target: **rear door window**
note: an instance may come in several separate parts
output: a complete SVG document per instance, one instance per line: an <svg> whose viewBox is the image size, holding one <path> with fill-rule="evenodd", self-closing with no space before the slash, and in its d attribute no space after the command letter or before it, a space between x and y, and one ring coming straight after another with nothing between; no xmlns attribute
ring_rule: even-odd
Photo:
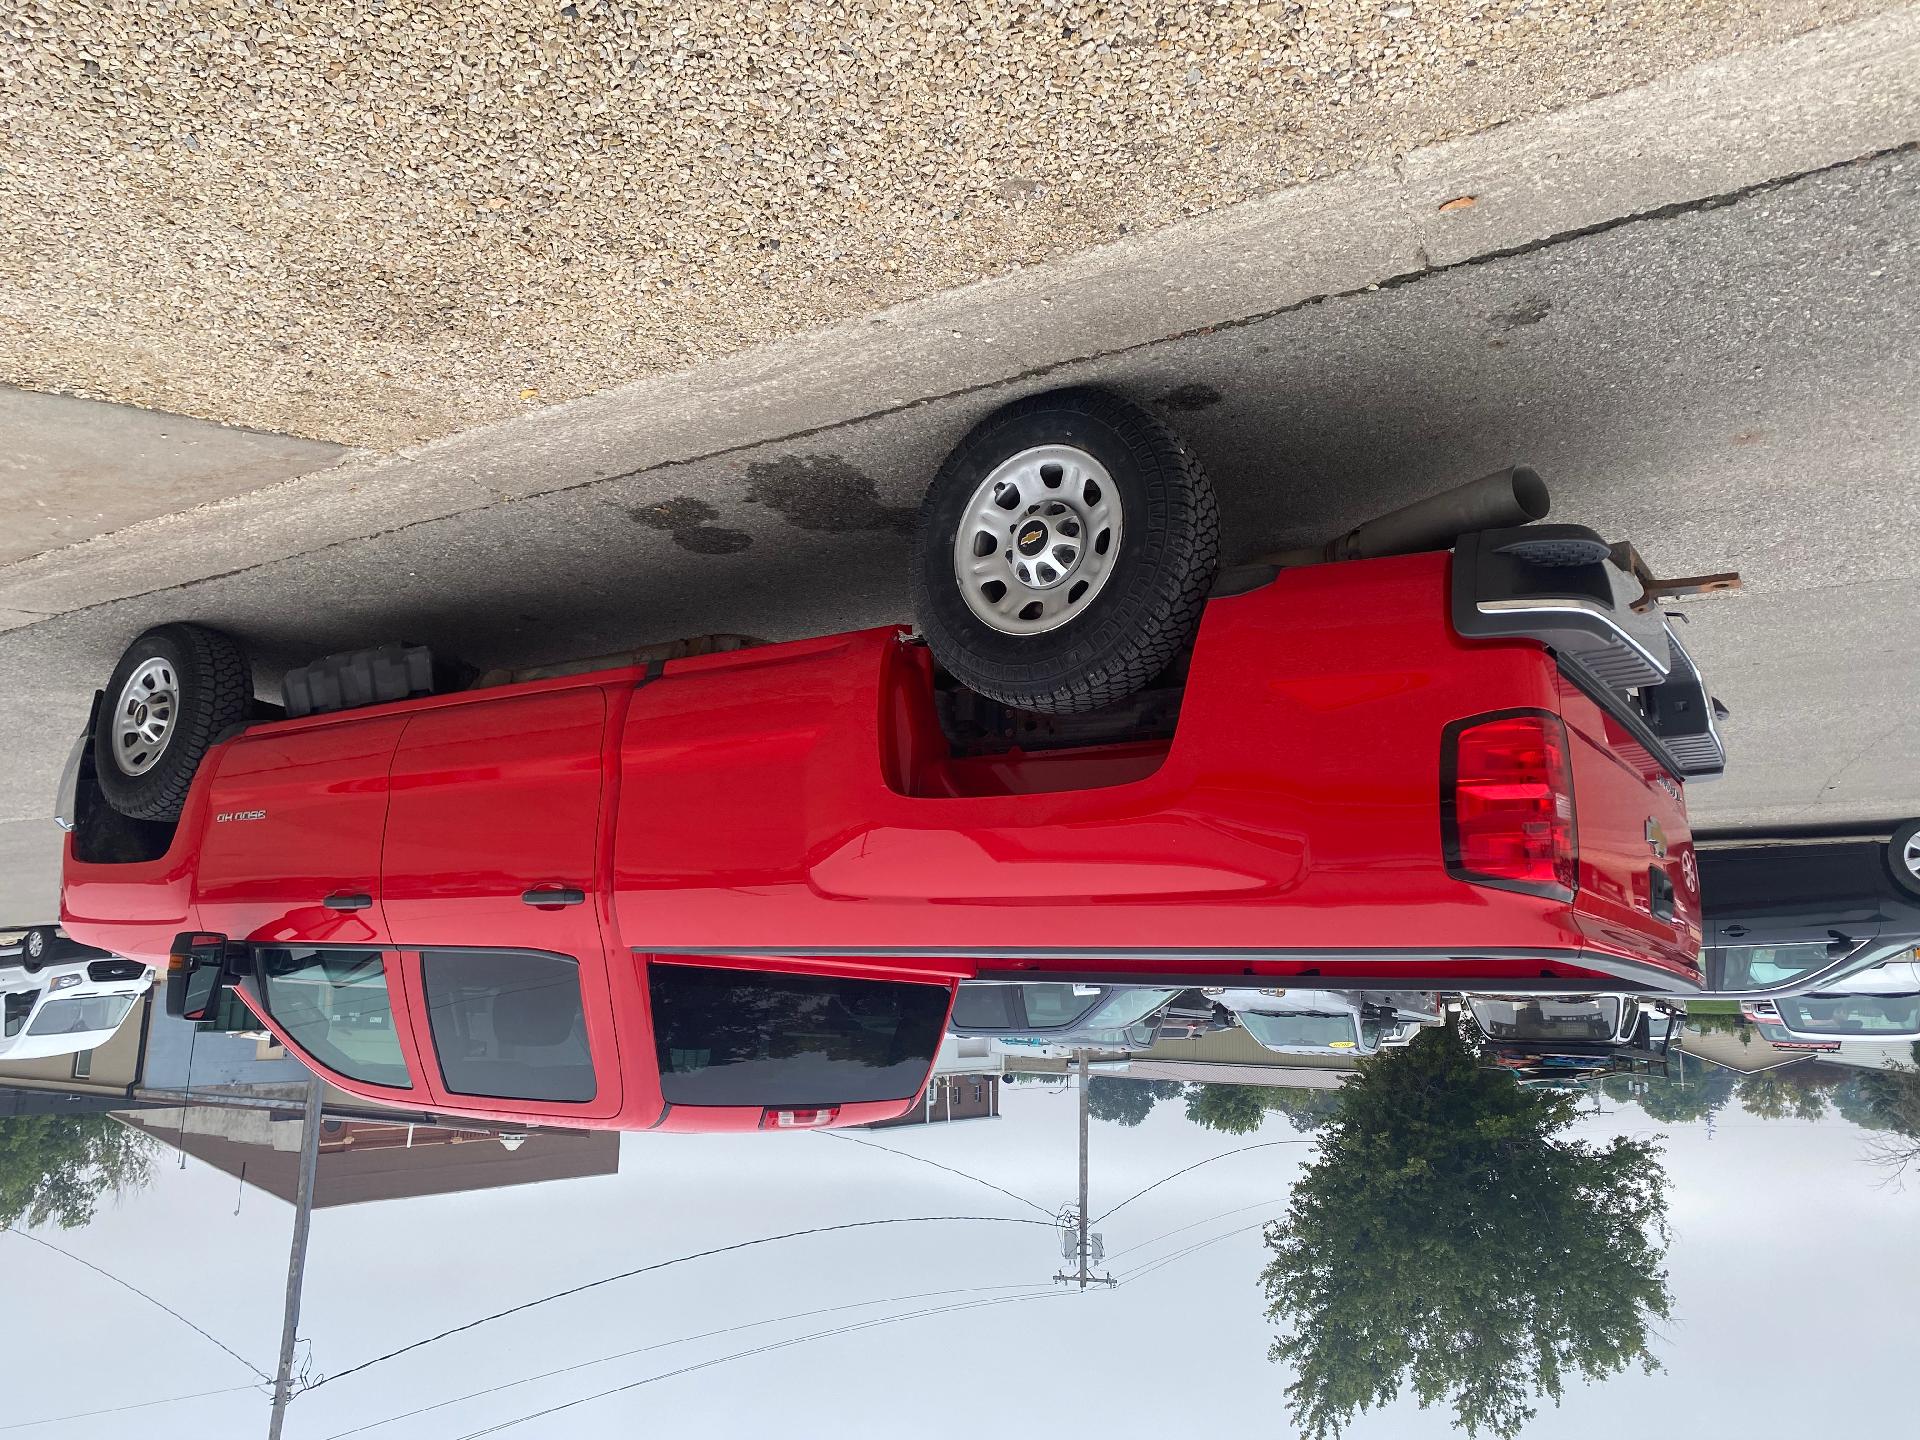
<svg viewBox="0 0 1920 1440"><path fill-rule="evenodd" d="M650 968L650 994L662 1094L667 1103L701 1106L803 1107L912 1099L925 1083L943 1033L949 993L946 986L655 963Z"/></svg>
<svg viewBox="0 0 1920 1440"><path fill-rule="evenodd" d="M445 1089L454 1094L516 1100L584 1103L596 1097L596 1079L588 1039L577 963L573 958L541 952L448 949L422 952L422 974L430 1029Z"/></svg>
<svg viewBox="0 0 1920 1440"><path fill-rule="evenodd" d="M1017 1007L1018 987L1013 985L962 983L955 998L950 1024L956 1030L1013 1030L1024 1024L1024 1013Z"/></svg>

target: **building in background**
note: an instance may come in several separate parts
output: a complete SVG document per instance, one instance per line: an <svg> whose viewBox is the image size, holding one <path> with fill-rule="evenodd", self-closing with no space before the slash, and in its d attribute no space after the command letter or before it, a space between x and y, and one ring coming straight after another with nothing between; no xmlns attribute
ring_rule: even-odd
<svg viewBox="0 0 1920 1440"><path fill-rule="evenodd" d="M497 1131L378 1120L330 1118L323 1123L314 1204L322 1207L615 1174L619 1165L619 1134L611 1131ZM161 1142L246 1183L292 1203L296 1193L301 1129L298 1109L285 1112L218 1105L193 1105L126 1112L121 1118Z"/></svg>
<svg viewBox="0 0 1920 1440"><path fill-rule="evenodd" d="M912 1109L899 1118L877 1122L863 1128L880 1128L980 1118L997 1118L1000 1112L999 1099L1000 1076L996 1074L935 1075Z"/></svg>

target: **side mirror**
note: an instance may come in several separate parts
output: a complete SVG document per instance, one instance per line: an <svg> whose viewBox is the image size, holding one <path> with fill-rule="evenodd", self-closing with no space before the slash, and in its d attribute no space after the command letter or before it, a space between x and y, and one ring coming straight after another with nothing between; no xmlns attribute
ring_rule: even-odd
<svg viewBox="0 0 1920 1440"><path fill-rule="evenodd" d="M227 936L203 932L184 932L176 937L171 948L164 994L164 1009L168 1015L194 1021L202 1020L215 1008L227 977Z"/></svg>

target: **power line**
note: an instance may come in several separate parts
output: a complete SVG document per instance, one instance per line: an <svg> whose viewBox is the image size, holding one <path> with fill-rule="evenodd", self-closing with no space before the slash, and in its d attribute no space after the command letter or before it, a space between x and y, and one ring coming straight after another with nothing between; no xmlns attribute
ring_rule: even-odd
<svg viewBox="0 0 1920 1440"><path fill-rule="evenodd" d="M1276 1197L1227 1210L1163 1233L1152 1238L1109 1253L1107 1257L1109 1262L1170 1237L1229 1216L1240 1214L1248 1210L1284 1203L1285 1197Z"/></svg>
<svg viewBox="0 0 1920 1440"><path fill-rule="evenodd" d="M937 1314L1052 1298L1076 1293L1048 1288L1039 1292L923 1309L832 1328L774 1342L702 1361L541 1409L463 1434L457 1440L480 1440L531 1421L604 1398L665 1380L757 1355L837 1336Z"/></svg>
<svg viewBox="0 0 1920 1440"><path fill-rule="evenodd" d="M16 1422L0 1426L0 1432L51 1425L73 1420L88 1418L246 1391L257 1391L260 1387L252 1383L242 1385L144 1401L35 1420Z"/></svg>
<svg viewBox="0 0 1920 1440"><path fill-rule="evenodd" d="M1124 1285L1145 1277L1158 1270L1207 1248L1255 1229L1263 1228L1268 1222L1264 1220L1236 1228L1194 1243L1182 1249L1148 1261L1123 1275L1117 1283Z"/></svg>
<svg viewBox="0 0 1920 1440"><path fill-rule="evenodd" d="M942 1290L869 1300L793 1313L733 1325L637 1347L470 1392L332 1434L324 1440L342 1440L393 1423L452 1406L459 1403L631 1356L756 1328L860 1308L956 1295L1012 1290L1050 1291L1050 1287L1016 1284Z"/></svg>
<svg viewBox="0 0 1920 1440"><path fill-rule="evenodd" d="M188 1318L145 1291L98 1265L72 1252L21 1229L9 1225L4 1227L7 1231L60 1255L84 1267L141 1298L174 1318L250 1370L263 1381L271 1380L266 1373Z"/></svg>
<svg viewBox="0 0 1920 1440"><path fill-rule="evenodd" d="M306 1386L303 1394L451 1336L536 1307L618 1281L716 1255L817 1234L908 1223L1002 1223L1053 1227L1053 1222L1007 1217L962 1215L885 1218L808 1228L729 1244L630 1269L522 1303L452 1327L364 1361Z"/></svg>
<svg viewBox="0 0 1920 1440"><path fill-rule="evenodd" d="M1254 1150L1279 1146L1311 1144L1315 1142L1304 1139L1294 1139L1263 1142L1244 1146L1206 1158L1166 1176L1123 1200L1096 1218L1094 1224L1103 1221L1129 1204L1162 1185L1201 1167L1232 1156Z"/></svg>
<svg viewBox="0 0 1920 1440"><path fill-rule="evenodd" d="M1019 1202L1041 1214L1051 1216L1053 1212L1023 1196L1016 1194L980 1177L922 1156L851 1136L840 1131L820 1130L813 1133L829 1138L845 1141L918 1162L967 1179Z"/></svg>

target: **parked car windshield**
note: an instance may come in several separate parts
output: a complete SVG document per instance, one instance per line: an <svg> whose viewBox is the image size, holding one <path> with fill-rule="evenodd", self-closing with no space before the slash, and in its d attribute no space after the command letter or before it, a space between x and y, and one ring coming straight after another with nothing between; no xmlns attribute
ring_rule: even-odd
<svg viewBox="0 0 1920 1440"><path fill-rule="evenodd" d="M596 1094L596 1078L587 1039L577 963L568 957L536 952L441 950L422 953L422 970L431 1032L445 1085L453 1093L533 1101L586 1102Z"/></svg>
<svg viewBox="0 0 1920 1440"><path fill-rule="evenodd" d="M64 1035L116 1029L132 1006L136 997L129 995L68 998L50 1001L37 1014L28 1029L28 1034L34 1036Z"/></svg>
<svg viewBox="0 0 1920 1440"><path fill-rule="evenodd" d="M1514 1041L1560 1040L1597 1041L1609 1040L1618 1032L1622 1000L1614 995L1585 999L1528 999L1522 1000L1476 999L1471 1002L1473 1018L1490 1039Z"/></svg>
<svg viewBox="0 0 1920 1440"><path fill-rule="evenodd" d="M394 1021L388 989L386 958L379 952L301 947L264 947L255 952L262 998L269 1015L295 1044L325 1066L350 1080L392 1088L412 1088Z"/></svg>
<svg viewBox="0 0 1920 1440"><path fill-rule="evenodd" d="M912 1099L925 1081L940 1042L949 996L944 986L665 964L655 964L650 971L650 993L663 1098L671 1104L722 1106L801 1106Z"/></svg>
<svg viewBox="0 0 1920 1440"><path fill-rule="evenodd" d="M1882 996L1858 994L1816 995L1786 997L1775 1002L1781 1018L1789 1030L1804 1034L1863 1036L1920 1032L1920 995Z"/></svg>
<svg viewBox="0 0 1920 1440"><path fill-rule="evenodd" d="M1358 1047L1360 1036L1354 1018L1346 1014L1306 1013L1279 1015L1242 1011L1239 1016L1242 1026L1260 1043L1269 1047L1306 1047L1348 1049Z"/></svg>

